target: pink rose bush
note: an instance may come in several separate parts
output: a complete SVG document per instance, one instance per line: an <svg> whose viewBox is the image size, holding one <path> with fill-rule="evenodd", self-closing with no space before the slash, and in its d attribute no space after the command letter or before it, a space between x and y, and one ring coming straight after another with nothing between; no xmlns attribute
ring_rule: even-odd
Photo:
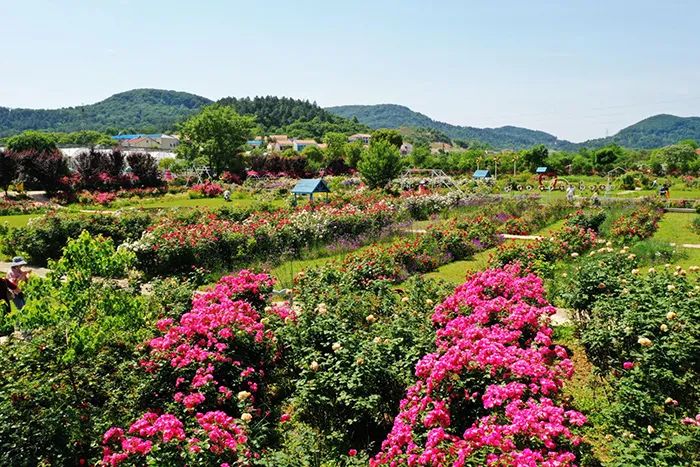
<svg viewBox="0 0 700 467"><path fill-rule="evenodd" d="M221 196L224 191L224 189L219 183L210 181L211 180L206 180L202 183L194 184L191 188L190 193L190 197L207 197L211 198L214 197Z"/></svg>
<svg viewBox="0 0 700 467"><path fill-rule="evenodd" d="M575 447L582 441L573 431L587 421L583 414L560 405L562 383L572 375L573 367L565 349L553 344L549 318L556 310L545 301L542 280L531 274L524 275L517 264L475 274L436 308L432 319L436 327L436 352L424 356L416 366L417 382L409 388L393 426L380 451L370 462L371 466L392 465L464 466L469 465L567 466L576 463Z"/></svg>
<svg viewBox="0 0 700 467"><path fill-rule="evenodd" d="M126 430L116 427L106 431L103 440L104 447L103 464L118 465L126 461L138 464L150 462L177 463L188 460L195 464L207 461L239 463L254 456L249 440L265 435L265 427L279 420L279 414L271 414L264 396L265 376L274 359L275 338L263 323L259 311L272 287L272 278L265 274L255 274L243 269L236 275L222 278L212 289L196 294L192 301L192 309L175 322L171 317L158 321L157 328L160 334L147 343L148 358L140 363L145 370L164 383L169 396L153 401L161 407L147 412ZM279 305L274 312L287 317L292 312ZM251 423L255 423L257 431L252 433Z"/></svg>

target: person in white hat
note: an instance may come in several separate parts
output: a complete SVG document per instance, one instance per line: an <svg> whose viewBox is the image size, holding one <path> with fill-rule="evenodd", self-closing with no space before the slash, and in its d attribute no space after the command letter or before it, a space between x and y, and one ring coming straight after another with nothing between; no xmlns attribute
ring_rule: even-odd
<svg viewBox="0 0 700 467"><path fill-rule="evenodd" d="M21 310L25 304L24 296L20 288L21 283L25 282L29 278L30 272L22 270L22 266L28 265L22 257L18 256L12 259L10 271L8 272L7 277L8 282L16 288L13 292L13 301L18 310Z"/></svg>

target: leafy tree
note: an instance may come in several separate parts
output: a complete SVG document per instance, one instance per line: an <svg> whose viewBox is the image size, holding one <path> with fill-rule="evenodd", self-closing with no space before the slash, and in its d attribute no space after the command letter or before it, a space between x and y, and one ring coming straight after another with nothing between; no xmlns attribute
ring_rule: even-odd
<svg viewBox="0 0 700 467"><path fill-rule="evenodd" d="M401 134L396 130L388 129L378 129L372 133L372 136L370 142L372 144L377 143L375 142L385 141L396 147L398 149L402 146L403 142L403 138Z"/></svg>
<svg viewBox="0 0 700 467"><path fill-rule="evenodd" d="M540 144L522 152L522 158L527 165L530 171L534 171L538 167L544 165L549 153L548 149L542 144Z"/></svg>
<svg viewBox="0 0 700 467"><path fill-rule="evenodd" d="M15 161L10 155L10 154L0 150L0 186L4 191L6 196L8 189L9 185L16 179L17 175L17 169Z"/></svg>
<svg viewBox="0 0 700 467"><path fill-rule="evenodd" d="M344 161L347 166L351 168L356 168L361 158L363 150L363 145L361 141L355 141L350 143L346 143L344 151L345 156Z"/></svg>
<svg viewBox="0 0 700 467"><path fill-rule="evenodd" d="M327 162L330 162L338 160L343 160L345 157L345 151L347 143L347 138L344 133L330 132L324 136L324 141L327 145L325 152Z"/></svg>
<svg viewBox="0 0 700 467"><path fill-rule="evenodd" d="M314 145L309 145L304 148L301 154L303 156L308 160L309 164L312 168L317 170L323 168L325 156L323 151L318 147Z"/></svg>
<svg viewBox="0 0 700 467"><path fill-rule="evenodd" d="M397 147L386 140L381 139L378 141L374 141L363 155L358 165L359 170L363 180L371 188L380 188L385 186L398 175L402 167L401 156Z"/></svg>
<svg viewBox="0 0 700 467"><path fill-rule="evenodd" d="M591 160L583 155L577 154L572 160L571 164L572 168L572 172L578 174L591 174L593 170L593 164Z"/></svg>
<svg viewBox="0 0 700 467"><path fill-rule="evenodd" d="M13 157L17 160L18 168L19 178L31 185L49 192L54 192L64 188L61 179L69 173L67 162L59 150L56 149L47 151L27 150L19 153L15 153Z"/></svg>
<svg viewBox="0 0 700 467"><path fill-rule="evenodd" d="M138 179L138 185L148 187L159 186L162 182L156 159L149 153L130 153L127 157L127 161L132 172Z"/></svg>
<svg viewBox="0 0 700 467"><path fill-rule="evenodd" d="M8 138L6 145L8 150L17 153L28 151L45 152L57 149L56 140L53 135L43 132L30 130Z"/></svg>
<svg viewBox="0 0 700 467"><path fill-rule="evenodd" d="M201 156L207 157L210 166L218 173L228 170L233 173L242 174L244 170L244 166L241 152L243 146L252 136L252 132L255 127L254 117L238 115L230 106L213 105L207 107L184 123L181 128L181 143L176 149L179 155L191 161Z"/></svg>
<svg viewBox="0 0 700 467"><path fill-rule="evenodd" d="M417 146L414 146L412 153L410 155L410 160L412 165L417 168L426 168L430 165L431 155L430 148L425 145L421 145Z"/></svg>
<svg viewBox="0 0 700 467"><path fill-rule="evenodd" d="M692 145L686 144L676 144L655 150L652 155L652 158L658 161L661 165L665 167L668 172L672 172L677 171L685 173L698 157L695 149Z"/></svg>
<svg viewBox="0 0 700 467"><path fill-rule="evenodd" d="M623 156L624 151L620 146L613 144L599 149L594 152L594 166L600 170L610 170L616 161Z"/></svg>

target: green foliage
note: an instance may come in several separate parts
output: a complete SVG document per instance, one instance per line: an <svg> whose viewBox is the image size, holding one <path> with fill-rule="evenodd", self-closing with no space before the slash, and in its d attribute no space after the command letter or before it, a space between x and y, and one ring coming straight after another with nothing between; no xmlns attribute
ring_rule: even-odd
<svg viewBox="0 0 700 467"><path fill-rule="evenodd" d="M244 167L241 153L245 142L251 138L255 124L254 117L238 115L231 107L219 105L213 105L204 108L201 112L182 124L180 131L181 137L181 143L177 148L178 155L188 160L192 161L200 157L206 157L210 166L218 173L228 170L233 173L242 174Z"/></svg>
<svg viewBox="0 0 700 467"><path fill-rule="evenodd" d="M53 135L43 132L30 130L11 137L7 139L6 146L9 151L18 153L27 151L46 152L54 151L57 148L56 143L56 139Z"/></svg>
<svg viewBox="0 0 700 467"><path fill-rule="evenodd" d="M15 324L29 337L12 339L0 355L0 465L77 465L97 456L100 452L94 442L115 421L131 415L123 402L128 399L138 400L139 381L130 376L135 360L131 349L147 335L143 330L147 317L141 298L117 279L123 277L135 258L130 252L116 251L111 240L91 237L85 232L66 246L63 258L50 264L51 270L45 279L32 277L23 289L28 303L15 318Z"/></svg>
<svg viewBox="0 0 700 467"><path fill-rule="evenodd" d="M665 114L661 114L650 117L623 129L612 137L588 141L582 144L593 147L614 143L624 147L635 148L656 148L677 143L682 140L689 139L700 140L700 117L681 117Z"/></svg>
<svg viewBox="0 0 700 467"><path fill-rule="evenodd" d="M530 172L534 172L536 168L544 165L549 153L547 148L543 145L539 145L527 150L522 152L522 158L528 166Z"/></svg>
<svg viewBox="0 0 700 467"><path fill-rule="evenodd" d="M69 239L78 237L84 230L93 235L103 235L112 238L115 244L120 244L127 240L134 240L140 237L142 232L151 224L152 219L147 213L135 211L127 211L119 215L101 214L50 213L40 218L33 220L29 225L11 230L5 234L0 245L1 251L9 256L24 254L32 264L45 265L49 259L57 259L61 251L66 245Z"/></svg>
<svg viewBox="0 0 700 467"><path fill-rule="evenodd" d="M367 127L349 119L339 117L325 110L314 103L285 97L267 96L251 98L237 98L229 97L219 100L219 104L233 107L239 114L254 116L262 131L269 134L287 134L293 137L312 138L322 138L325 134L333 132L349 134L367 130Z"/></svg>
<svg viewBox="0 0 700 467"><path fill-rule="evenodd" d="M664 271L641 277L625 275L626 285L610 299L596 301L589 320L583 329L581 337L589 358L599 370L608 376L613 387L612 405L605 415L615 440L611 446L614 460L611 465L625 465L640 464L666 466L687 466L700 464L700 433L694 419L698 411L697 402L700 398L700 368L697 357L700 353L700 303L696 282L681 274Z"/></svg>
<svg viewBox="0 0 700 467"><path fill-rule="evenodd" d="M454 140L458 139L470 142L469 146L474 147L473 142L477 141L497 149L520 149L542 144L552 148L571 150L576 149L576 145L567 141L561 140L548 133L510 126L495 128L479 128L458 126L436 121L423 114L414 111L404 106L389 104L379 105L354 105L331 107L326 110L332 113L347 118L357 117L360 122L372 128L392 128L411 127L436 130Z"/></svg>
<svg viewBox="0 0 700 467"><path fill-rule="evenodd" d="M696 152L695 148L689 144L675 144L658 149L653 152L651 157L653 161L657 161L664 169L664 173L674 172L679 171L686 174L693 166L700 156Z"/></svg>
<svg viewBox="0 0 700 467"><path fill-rule="evenodd" d="M327 161L330 162L338 160L343 160L347 157L345 151L347 144L347 139L346 134L333 132L325 134L324 141L327 145L325 152Z"/></svg>
<svg viewBox="0 0 700 467"><path fill-rule="evenodd" d="M208 99L188 93L153 89L136 89L114 95L105 100L95 104L51 110L15 109L0 107L0 136L10 135L26 130L39 130L65 132L74 132L84 130L93 130L114 134L120 131L154 133L160 131L168 131L174 129L177 123L185 119L207 104L212 103Z"/></svg>
<svg viewBox="0 0 700 467"><path fill-rule="evenodd" d="M371 188L383 188L400 173L402 166L400 154L396 146L382 140L373 143L362 156L358 166L361 175L366 184Z"/></svg>
<svg viewBox="0 0 700 467"><path fill-rule="evenodd" d="M352 168L356 168L362 156L363 148L362 142L358 140L351 143L346 143L344 150L345 156L344 162L348 167Z"/></svg>
<svg viewBox="0 0 700 467"><path fill-rule="evenodd" d="M398 149L403 145L403 139L401 135L398 131L389 129L378 129L372 133L372 136L370 142L371 145L384 141L394 146Z"/></svg>
<svg viewBox="0 0 700 467"><path fill-rule="evenodd" d="M319 275L300 284L297 305L303 309L297 321L278 330L278 337L289 351L287 360L288 373L296 376L291 390L291 403L296 419L319 431L327 460L332 462L347 453L349 447L376 449L390 428L407 384L412 382L415 364L422 355L433 348L430 317L434 303L438 303L448 292L448 287L416 277L403 286L402 295L398 295L385 283L379 283L370 290L359 290L347 282L329 288L323 277Z"/></svg>

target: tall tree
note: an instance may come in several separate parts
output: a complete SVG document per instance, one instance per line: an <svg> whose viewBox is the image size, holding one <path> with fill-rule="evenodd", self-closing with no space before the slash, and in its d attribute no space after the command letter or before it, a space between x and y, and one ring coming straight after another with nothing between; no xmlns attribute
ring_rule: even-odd
<svg viewBox="0 0 700 467"><path fill-rule="evenodd" d="M176 150L179 156L191 161L199 157L204 157L208 160L209 164L217 173L221 173L225 170L242 175L244 169L242 150L244 143L251 138L256 125L254 117L238 115L231 107L214 104L205 108L199 113L182 124L180 132L181 136L181 143Z"/></svg>
<svg viewBox="0 0 700 467"><path fill-rule="evenodd" d="M528 166L530 171L534 171L538 166L543 166L549 154L548 149L544 145L540 144L522 152L522 158Z"/></svg>
<svg viewBox="0 0 700 467"><path fill-rule="evenodd" d="M335 132L329 132L324 136L324 141L327 145L325 152L327 162L329 163L338 160L343 160L345 157L345 151L347 140L346 134Z"/></svg>
<svg viewBox="0 0 700 467"><path fill-rule="evenodd" d="M6 145L9 151L17 153L28 151L45 152L50 152L56 149L56 138L51 134L38 131L30 130L8 138Z"/></svg>
<svg viewBox="0 0 700 467"><path fill-rule="evenodd" d="M383 188L393 179L398 175L402 167L401 156L397 147L385 140L380 140L372 143L363 155L358 165L359 170L363 180L371 188Z"/></svg>
<svg viewBox="0 0 700 467"><path fill-rule="evenodd" d="M0 150L0 189L1 187L7 196L8 186L14 181L17 176L17 169L15 161L10 155L10 154Z"/></svg>
<svg viewBox="0 0 700 467"><path fill-rule="evenodd" d="M371 141L371 145L380 141L385 141L396 147L398 149L402 146L403 142L403 138L401 134L396 130L390 129L378 129L372 133Z"/></svg>

